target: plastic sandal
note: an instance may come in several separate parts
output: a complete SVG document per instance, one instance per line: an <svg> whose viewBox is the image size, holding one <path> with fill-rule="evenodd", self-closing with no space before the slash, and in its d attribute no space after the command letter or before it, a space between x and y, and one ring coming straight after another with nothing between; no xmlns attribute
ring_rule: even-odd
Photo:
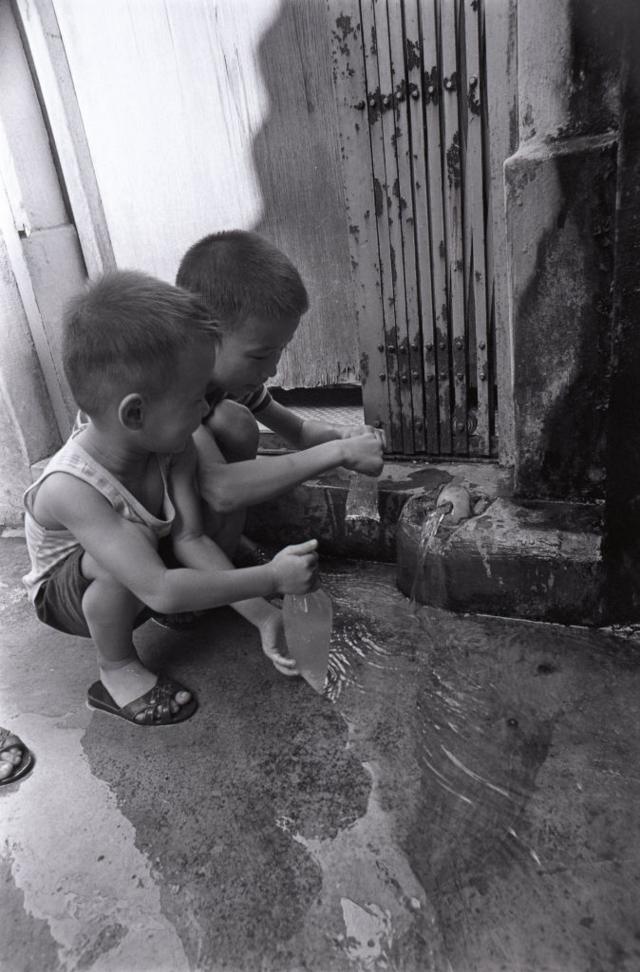
<svg viewBox="0 0 640 972"><path fill-rule="evenodd" d="M175 714L171 712L170 703L177 692L189 690L169 677L160 675L156 684L148 692L124 706L120 708L100 680L89 687L87 700L90 707L110 713L139 726L157 726L177 724L191 717L197 709L198 704L193 694L191 700L180 708Z"/></svg>
<svg viewBox="0 0 640 972"><path fill-rule="evenodd" d="M0 754L7 754L11 758L4 760L0 759L0 774L7 773L0 777L0 786L10 784L23 777L32 770L35 760L33 753L24 744L19 737L8 730L0 727ZM12 764L13 768L7 772L6 767Z"/></svg>

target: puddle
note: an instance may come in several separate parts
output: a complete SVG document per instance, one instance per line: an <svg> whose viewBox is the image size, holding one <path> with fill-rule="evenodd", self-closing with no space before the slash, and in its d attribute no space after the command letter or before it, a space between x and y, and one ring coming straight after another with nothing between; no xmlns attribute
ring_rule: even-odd
<svg viewBox="0 0 640 972"><path fill-rule="evenodd" d="M376 794L406 854L406 865L417 880L426 909L435 915L439 959L423 960L422 969L519 968L611 969L607 941L623 942L636 953L632 929L640 932L629 893L640 874L639 838L640 827L634 808L640 796L640 775L634 771L640 749L640 655L628 644L602 632L476 616L458 616L433 608L417 606L377 581L375 565L346 585L339 572L324 581L334 600L335 622L325 695L352 726L351 744L365 765L374 760L382 783ZM342 914L355 968L394 968L387 958L393 933L380 899L352 896ZM438 530L437 516L425 528L425 545Z"/></svg>
<svg viewBox="0 0 640 972"><path fill-rule="evenodd" d="M30 776L1 793L0 862L10 868L15 886L22 895L22 906L28 918L49 928L48 947L57 953L56 969L90 968L99 972L120 972L124 969L154 968L160 972L185 972L190 967L177 933L164 914L152 862L136 845L136 831L121 811L110 788L93 775L82 746L83 727L62 727L59 720L33 714L12 720L12 724L37 754L37 764ZM32 953L33 967L38 967L37 953Z"/></svg>

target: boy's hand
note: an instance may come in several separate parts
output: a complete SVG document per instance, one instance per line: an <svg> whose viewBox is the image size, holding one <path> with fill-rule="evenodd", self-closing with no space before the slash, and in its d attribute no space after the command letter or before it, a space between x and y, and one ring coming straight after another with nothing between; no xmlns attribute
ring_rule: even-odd
<svg viewBox="0 0 640 972"><path fill-rule="evenodd" d="M384 465L383 452L383 435L378 430L356 435L343 439L344 458L342 464L346 468L372 476L379 476Z"/></svg>
<svg viewBox="0 0 640 972"><path fill-rule="evenodd" d="M317 550L317 540L310 540L303 543L286 547L277 554L269 564L276 577L276 592L282 594L303 594L313 589L317 584L318 557Z"/></svg>
<svg viewBox="0 0 640 972"><path fill-rule="evenodd" d="M380 437L384 446L386 442L385 432L381 429L377 429L372 426L363 424L355 426L335 426L336 438L346 439L370 433L372 433Z"/></svg>
<svg viewBox="0 0 640 972"><path fill-rule="evenodd" d="M299 674L295 660L289 657L288 658L282 611L274 606L273 611L265 622L259 626L262 649L264 653L280 673L287 676L294 676Z"/></svg>

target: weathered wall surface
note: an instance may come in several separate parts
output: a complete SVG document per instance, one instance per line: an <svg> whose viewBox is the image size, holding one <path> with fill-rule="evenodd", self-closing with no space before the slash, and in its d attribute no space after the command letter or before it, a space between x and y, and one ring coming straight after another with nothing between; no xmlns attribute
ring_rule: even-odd
<svg viewBox="0 0 640 972"><path fill-rule="evenodd" d="M598 138L563 139L547 144L532 142L511 159L507 169L508 236L512 246L512 280L514 361L513 388L515 419L516 489L522 496L587 499L602 496L606 474L605 431L611 349L611 289L613 278L613 234L617 145L607 136Z"/></svg>
<svg viewBox="0 0 640 972"><path fill-rule="evenodd" d="M22 305L10 267L3 241L0 235L0 527L18 525L22 519L22 492L31 483L30 464L54 452L60 443L58 430L54 419Z"/></svg>
<svg viewBox="0 0 640 972"><path fill-rule="evenodd" d="M613 619L619 620L640 619L640 399L640 74L638 67L638 52L640 48L640 6L621 2L625 15L623 24L609 10L604 39L611 57L619 57L622 46L622 78L619 171L615 247L614 323L611 392L607 431L606 531L604 553L608 574L608 598Z"/></svg>
<svg viewBox="0 0 640 972"><path fill-rule="evenodd" d="M142 269L172 282L185 249L207 233L233 228L256 229L276 242L298 266L310 291L311 307L289 350L283 356L276 383L309 387L357 379L358 365L354 300L351 287L345 207L330 59L328 15L325 0L215 0L168 0L164 3L141 3L136 0L83 0L54 0L117 265Z"/></svg>
<svg viewBox="0 0 640 972"><path fill-rule="evenodd" d="M606 474L606 429L611 351L612 301L619 83L619 61L611 56L603 35L606 13L597 2L578 3L573 0L520 0L518 7L518 60L520 147L505 165L513 356L513 387L515 418L515 489L523 497L603 499Z"/></svg>

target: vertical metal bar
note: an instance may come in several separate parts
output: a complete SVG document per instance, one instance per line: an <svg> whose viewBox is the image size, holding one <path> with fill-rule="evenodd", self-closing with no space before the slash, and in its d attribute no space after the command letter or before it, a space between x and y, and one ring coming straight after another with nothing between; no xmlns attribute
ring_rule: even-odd
<svg viewBox="0 0 640 972"><path fill-rule="evenodd" d="M391 82L386 73L381 73L379 48L383 49L382 60L388 59L388 39L386 35L386 14L384 10L383 22L379 31L377 21L378 7L384 7L384 0L361 0L361 21L367 83L367 112L370 131L375 206L380 258L379 266L384 312L384 339L386 370L380 373L388 383L389 405L389 422L387 445L392 452L406 453L408 444L412 443L410 402L408 411L402 399L398 377L398 349L396 319L395 270L389 220L389 192L387 172L383 99L385 92L380 88L383 81Z"/></svg>
<svg viewBox="0 0 640 972"><path fill-rule="evenodd" d="M386 358L384 344L385 325L373 184L371 176L372 159L367 114L367 89L359 6L356 0L351 0L350 14L345 13L345 0L329 0L332 31L331 36L332 59L349 226L349 249L355 290L360 356L360 375L362 386L365 422L389 430L389 409L388 380L381 380L380 375L386 373Z"/></svg>
<svg viewBox="0 0 640 972"><path fill-rule="evenodd" d="M420 0L420 18L423 54L423 84L425 99L426 172L432 263L433 337L425 336L425 366L428 383L430 374L435 375L439 425L439 452L445 456L453 451L448 324L449 318L447 279L447 260L443 182L444 170L442 162L443 150L440 115L442 96L442 73L439 38L439 0Z"/></svg>
<svg viewBox="0 0 640 972"><path fill-rule="evenodd" d="M468 452L467 417L467 393L465 323L463 223L463 176L462 143L459 106L460 72L458 61L458 23L459 19L458 0L441 0L441 33L443 120L443 140L445 176L444 181L449 321L449 332L451 353L453 399L453 453L465 456Z"/></svg>
<svg viewBox="0 0 640 972"><path fill-rule="evenodd" d="M464 198L465 276L467 295L467 339L469 394L469 450L472 455L485 456L490 455L489 418L489 368L487 326L487 298L485 220L486 198L483 157L482 104L484 80L480 57L479 0L462 0L464 12L464 35L466 76L461 79L460 98L466 100L466 137L464 143Z"/></svg>
<svg viewBox="0 0 640 972"><path fill-rule="evenodd" d="M393 90L389 116L393 121L392 147L395 151L397 174L393 195L401 254L397 269L402 278L404 293L404 321L399 318L397 310L400 364L400 382L407 390L413 416L413 451L423 453L425 449L424 418L424 381L422 369L422 353L420 335L420 302L416 262L415 219L413 193L412 141L407 98L409 67L420 77L419 49L416 38L408 49L402 5L394 0L388 0L389 47Z"/></svg>
<svg viewBox="0 0 640 972"><path fill-rule="evenodd" d="M396 6L390 18L386 0L379 0L375 5L378 62L381 96L381 111L380 118L383 135L385 164L385 214L388 226L395 318L395 331L393 335L388 332L389 346L396 345L396 373L399 386L404 454L411 454L415 451L413 405L407 365L407 297L405 281L402 228L400 218L402 206L402 197L396 145L397 131L394 103L394 71L391 52L394 14L399 15L399 10Z"/></svg>
<svg viewBox="0 0 640 972"><path fill-rule="evenodd" d="M439 454L438 404L436 359L433 350L435 340L434 327L432 261L430 225L427 146L426 135L424 69L423 43L418 0L404 0L407 82L407 103L410 126L414 229L416 253L416 283L420 317L420 348L422 368L418 369L422 375L425 425L424 446L427 454Z"/></svg>

